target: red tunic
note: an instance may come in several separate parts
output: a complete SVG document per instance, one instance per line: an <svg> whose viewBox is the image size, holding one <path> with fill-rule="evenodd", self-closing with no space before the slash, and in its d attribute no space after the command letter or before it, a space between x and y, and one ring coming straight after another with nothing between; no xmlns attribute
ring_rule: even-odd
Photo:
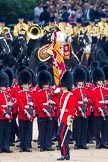
<svg viewBox="0 0 108 162"><path fill-rule="evenodd" d="M77 116L82 116L79 110L79 106L81 109L83 105L83 103L82 99L84 94L86 94L87 99L89 100L89 104L87 104L86 109L87 109L86 112L86 116L90 116L90 106L92 103L90 91L87 87L83 87L82 89L77 88L72 91L75 96L77 99L77 105L76 110Z"/></svg>
<svg viewBox="0 0 108 162"><path fill-rule="evenodd" d="M65 122L66 123L67 122L67 118L69 114L70 115L74 116L75 112L76 103L76 99L74 95L72 94L74 93L68 92L63 93L65 92L61 92L60 95L60 115L63 107L63 105L64 103L67 95L70 93L69 100L68 98L67 102L63 116L61 120L61 122Z"/></svg>
<svg viewBox="0 0 108 162"><path fill-rule="evenodd" d="M48 91L46 90L42 90L42 89L37 92L36 101L37 101L37 105L39 112L39 117L48 118L48 117L44 111L43 109L46 109L47 111L48 107L48 98L50 97L53 102L54 100L54 103L55 101L54 97L52 93L52 89L51 87ZM53 107L52 105L51 112L51 117L55 116L55 110L57 106L56 107L56 102L54 105Z"/></svg>
<svg viewBox="0 0 108 162"><path fill-rule="evenodd" d="M101 87L95 87L93 90L93 96L94 110L94 116L101 116L101 114L99 108L103 108L104 106L104 96L106 96L107 95L108 97L108 89L107 88ZM108 107L107 105L106 112L107 112L106 115L108 115Z"/></svg>
<svg viewBox="0 0 108 162"><path fill-rule="evenodd" d="M13 99L14 103L14 112L12 112L16 114L18 111L18 105L16 101L16 98L17 94L21 89L19 85L17 84L15 85L11 88L11 89L10 93Z"/></svg>
<svg viewBox="0 0 108 162"><path fill-rule="evenodd" d="M4 92L0 92L0 120L8 120L4 115L4 111L6 111L8 109L7 104L7 97L9 96L12 103L12 98L10 97L6 91ZM10 118L11 119L13 119L12 114L13 114L13 110L10 110L11 113Z"/></svg>
<svg viewBox="0 0 108 162"><path fill-rule="evenodd" d="M18 92L16 97L18 106L19 111L18 109L18 119L21 120L29 120L26 115L25 112L25 110L27 110L26 106L27 106L29 101L28 100L29 95L32 99L33 105L34 103L33 110L36 110L36 101L34 95L35 94L31 91L24 91L22 90ZM34 117L32 114L32 119L34 119Z"/></svg>

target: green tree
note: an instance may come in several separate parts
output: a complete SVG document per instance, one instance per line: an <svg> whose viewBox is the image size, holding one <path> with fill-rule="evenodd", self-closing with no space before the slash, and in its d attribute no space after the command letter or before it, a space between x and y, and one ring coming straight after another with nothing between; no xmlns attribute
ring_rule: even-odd
<svg viewBox="0 0 108 162"><path fill-rule="evenodd" d="M17 17L19 13L23 13L25 16L26 18L28 15L32 15L33 17L34 12L33 12L35 7L39 1L40 0L0 0L0 16L4 17L5 18L7 23L16 23L17 21Z"/></svg>

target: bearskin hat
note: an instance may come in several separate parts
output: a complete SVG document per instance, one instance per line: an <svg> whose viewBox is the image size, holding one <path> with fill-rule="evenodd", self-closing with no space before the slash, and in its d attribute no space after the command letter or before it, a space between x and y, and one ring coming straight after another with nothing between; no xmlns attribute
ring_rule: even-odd
<svg viewBox="0 0 108 162"><path fill-rule="evenodd" d="M66 71L61 80L60 86L63 87L67 87L69 91L72 89L73 81L72 74L70 73L72 72Z"/></svg>
<svg viewBox="0 0 108 162"><path fill-rule="evenodd" d="M105 80L105 76L103 70L100 68L98 67L94 69L92 73L93 84L94 83L96 83L98 81L104 81Z"/></svg>
<svg viewBox="0 0 108 162"><path fill-rule="evenodd" d="M81 67L77 67L79 68L74 69L73 73L74 83L75 84L78 82L86 82L87 78L85 70Z"/></svg>
<svg viewBox="0 0 108 162"><path fill-rule="evenodd" d="M90 82L90 76L89 69L86 67L82 65L80 66L85 70L87 78L86 82Z"/></svg>
<svg viewBox="0 0 108 162"><path fill-rule="evenodd" d="M14 78L17 79L17 73L18 65L13 65L11 68L13 75Z"/></svg>
<svg viewBox="0 0 108 162"><path fill-rule="evenodd" d="M52 76L52 87L55 83L54 78L53 68L52 67L48 67L47 70Z"/></svg>
<svg viewBox="0 0 108 162"><path fill-rule="evenodd" d="M104 65L106 66L102 66L104 67L102 68L104 72L105 76L105 80L108 80L108 65Z"/></svg>
<svg viewBox="0 0 108 162"><path fill-rule="evenodd" d="M27 66L18 66L16 70L16 75L18 78L19 73L25 69L27 69Z"/></svg>
<svg viewBox="0 0 108 162"><path fill-rule="evenodd" d="M92 61L90 65L90 70L91 72L94 68L99 67L99 61Z"/></svg>
<svg viewBox="0 0 108 162"><path fill-rule="evenodd" d="M4 72L8 75L9 79L9 87L11 87L13 82L13 78L14 76L12 71L11 68L7 67L5 67L1 70Z"/></svg>
<svg viewBox="0 0 108 162"><path fill-rule="evenodd" d="M51 85L52 81L52 77L50 73L46 70L43 70L39 72L37 76L37 82L39 87L42 88L43 86L43 85L47 84Z"/></svg>
<svg viewBox="0 0 108 162"><path fill-rule="evenodd" d="M9 79L8 75L4 72L1 72L0 70L0 87L8 87L9 85Z"/></svg>
<svg viewBox="0 0 108 162"><path fill-rule="evenodd" d="M81 18L77 18L76 22L78 23L82 23L82 19Z"/></svg>
<svg viewBox="0 0 108 162"><path fill-rule="evenodd" d="M46 63L40 62L42 63L39 63L36 69L36 73L38 73L43 70L45 70L49 67L48 66Z"/></svg>
<svg viewBox="0 0 108 162"><path fill-rule="evenodd" d="M35 86L36 86L37 82L36 80L36 76L33 70L29 68L26 69L31 73L32 77L32 85Z"/></svg>
<svg viewBox="0 0 108 162"><path fill-rule="evenodd" d="M32 82L32 75L30 71L26 69L25 69L19 73L18 78L18 83L20 86L24 84L31 84Z"/></svg>
<svg viewBox="0 0 108 162"><path fill-rule="evenodd" d="M103 60L99 62L99 67L101 68L106 65L108 65L108 61L107 60Z"/></svg>

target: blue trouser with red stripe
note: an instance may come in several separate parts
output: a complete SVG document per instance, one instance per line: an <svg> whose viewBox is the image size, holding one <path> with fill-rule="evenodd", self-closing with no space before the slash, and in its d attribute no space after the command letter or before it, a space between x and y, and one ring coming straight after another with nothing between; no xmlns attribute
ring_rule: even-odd
<svg viewBox="0 0 108 162"><path fill-rule="evenodd" d="M61 122L60 125L59 129L58 127L58 132L60 145L61 147L60 148L62 157L63 156L70 156L70 152L69 149L70 151L69 146L69 130L67 133L66 137L62 146L61 145L66 131L67 127L67 123L65 123Z"/></svg>

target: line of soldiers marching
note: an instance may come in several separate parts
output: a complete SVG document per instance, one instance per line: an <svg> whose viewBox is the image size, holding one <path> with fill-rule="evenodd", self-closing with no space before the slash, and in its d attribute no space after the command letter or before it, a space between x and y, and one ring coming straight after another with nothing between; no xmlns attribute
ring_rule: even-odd
<svg viewBox="0 0 108 162"><path fill-rule="evenodd" d="M43 63L38 66L36 75L31 69L25 66L15 67L12 69L8 67L1 67L0 74L0 153L4 152L9 153L14 152L10 148L10 146L13 142L13 138L14 134L13 129L16 118L18 118L19 128L20 152L32 152L32 136L33 122L35 117L39 118L38 119L38 127L40 147L40 152L47 151L54 151L54 148L52 146L52 140L53 136L57 137L61 155L62 156L56 160L70 160L69 138L72 133L70 130L70 128L73 122L73 135L75 142L74 149L89 149L87 145L87 140L93 140L94 136L96 139L96 149L105 148L103 149L108 149L108 62L104 62L93 61L90 66L90 70L83 66L79 65L75 67L72 72L67 70L63 76L60 83L60 87L56 87L54 83L54 77L52 68ZM103 67L102 62L104 65Z"/></svg>

